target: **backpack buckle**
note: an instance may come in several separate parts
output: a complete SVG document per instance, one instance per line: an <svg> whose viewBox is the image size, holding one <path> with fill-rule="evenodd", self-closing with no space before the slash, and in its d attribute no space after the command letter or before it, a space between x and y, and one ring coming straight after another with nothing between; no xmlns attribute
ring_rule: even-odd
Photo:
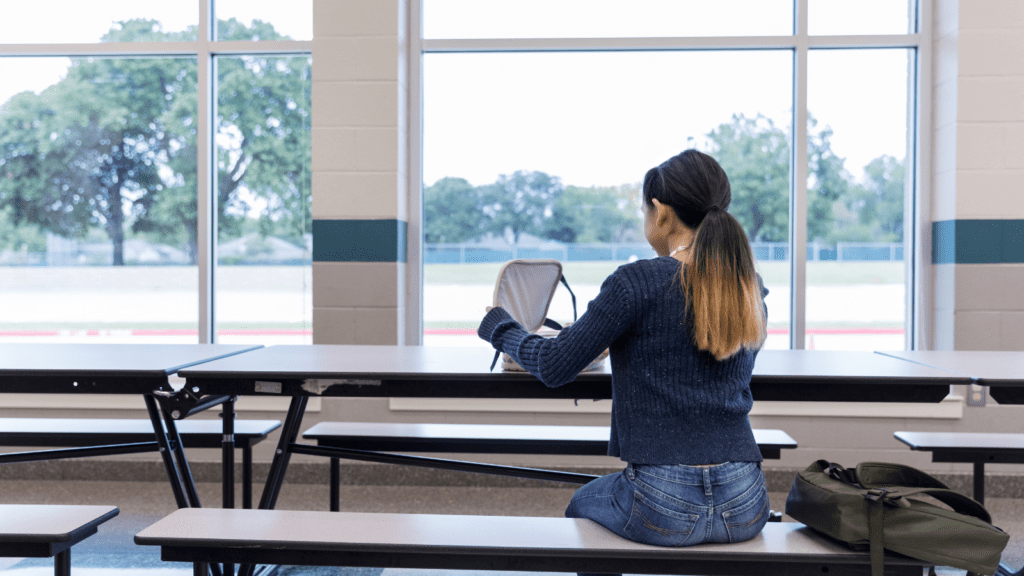
<svg viewBox="0 0 1024 576"><path fill-rule="evenodd" d="M874 489L869 490L864 494L864 498L876 502L880 500L885 499L888 492L888 490L884 488Z"/></svg>

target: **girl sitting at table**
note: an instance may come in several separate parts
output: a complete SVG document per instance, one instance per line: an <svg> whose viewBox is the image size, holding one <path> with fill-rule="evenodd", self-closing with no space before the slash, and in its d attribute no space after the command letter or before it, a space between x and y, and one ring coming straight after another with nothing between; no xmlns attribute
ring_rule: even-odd
<svg viewBox="0 0 1024 576"><path fill-rule="evenodd" d="M766 310L763 299L767 292L755 270L751 248L741 224L726 211L732 197L726 173L713 158L695 150L687 150L647 172L643 184L644 235L659 257L622 265L603 282L599 293L579 320L551 339L528 333L501 307L492 308L482 321L477 334L552 388L569 382L601 352L610 348L613 396L609 453L628 463L623 472L603 476L581 487L570 500L565 516L592 519L621 536L642 543L666 546L687 546L707 542L737 542L756 537L769 518L769 506L760 453L747 417L752 405L750 383L755 358L766 337Z"/></svg>

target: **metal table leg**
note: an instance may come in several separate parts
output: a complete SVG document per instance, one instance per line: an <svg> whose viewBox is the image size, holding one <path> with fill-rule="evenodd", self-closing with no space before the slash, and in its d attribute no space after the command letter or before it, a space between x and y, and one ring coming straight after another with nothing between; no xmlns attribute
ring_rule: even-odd
<svg viewBox="0 0 1024 576"><path fill-rule="evenodd" d="M296 441L308 399L304 396L297 396L292 398L276 451L272 461L266 484L259 505L259 509L273 509L276 503L291 454L290 445Z"/></svg>
<svg viewBox="0 0 1024 576"><path fill-rule="evenodd" d="M234 408L234 396L232 399L224 402L221 413L223 433L222 450L222 508L234 508L234 452L235 448L234 435L234 421L235 417Z"/></svg>
<svg viewBox="0 0 1024 576"><path fill-rule="evenodd" d="M336 457L330 457L330 511L336 512L340 510L340 459Z"/></svg>
<svg viewBox="0 0 1024 576"><path fill-rule="evenodd" d="M161 416L154 396L146 394L144 399L154 430L160 453L163 460L178 508L190 507L185 495L182 484L182 480L175 465L167 435L164 429Z"/></svg>
<svg viewBox="0 0 1024 576"><path fill-rule="evenodd" d="M199 498L183 448L183 443L178 432L174 419L168 414L164 413L164 419L167 437L182 481L185 492L191 507L202 507Z"/></svg>
<svg viewBox="0 0 1024 576"><path fill-rule="evenodd" d="M252 447L247 445L243 448L242 455L242 505L244 509L252 509L252 465Z"/></svg>
<svg viewBox="0 0 1024 576"><path fill-rule="evenodd" d="M276 503L291 454L290 445L295 443L308 400L306 396L294 396L291 401L281 433L278 445L274 455L259 505L259 509L273 509ZM239 576L253 576L256 570L256 565L241 565L239 569ZM268 574L276 572L276 567L267 568Z"/></svg>
<svg viewBox="0 0 1024 576"><path fill-rule="evenodd" d="M982 504L984 503L985 465L983 462L973 462L973 499Z"/></svg>
<svg viewBox="0 0 1024 576"><path fill-rule="evenodd" d="M224 402L221 413L223 433L222 448L222 508L234 509L234 424L235 414L234 410L235 396ZM224 563L223 568L223 574L227 576L234 576L234 563Z"/></svg>
<svg viewBox="0 0 1024 576"><path fill-rule="evenodd" d="M71 556L71 550L70 548L57 554L54 559L54 572L55 576L70 576Z"/></svg>

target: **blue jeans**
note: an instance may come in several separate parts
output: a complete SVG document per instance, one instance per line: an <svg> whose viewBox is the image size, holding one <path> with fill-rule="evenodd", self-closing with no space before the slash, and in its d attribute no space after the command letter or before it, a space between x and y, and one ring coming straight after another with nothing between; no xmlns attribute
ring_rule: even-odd
<svg viewBox="0 0 1024 576"><path fill-rule="evenodd" d="M566 517L591 519L624 538L642 543L663 546L689 546L707 542L724 543L744 541L757 535L768 521L769 507L766 484L759 462L730 462L706 467L679 465L628 465L624 471L599 478L581 487L574 495L565 512Z"/></svg>

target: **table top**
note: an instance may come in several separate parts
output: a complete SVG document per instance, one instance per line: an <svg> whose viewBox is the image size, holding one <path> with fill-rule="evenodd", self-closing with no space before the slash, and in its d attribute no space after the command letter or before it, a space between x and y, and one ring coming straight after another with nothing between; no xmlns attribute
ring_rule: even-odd
<svg viewBox="0 0 1024 576"><path fill-rule="evenodd" d="M5 343L0 345L0 393L147 393L167 385L169 376L183 368L261 348L257 345L183 344L103 344L81 343L43 343L39 344Z"/></svg>
<svg viewBox="0 0 1024 576"><path fill-rule="evenodd" d="M539 386L535 378L526 372L488 371L494 351L478 347L350 346L315 345L307 346L273 346L179 370L178 374L186 378L189 386L198 385L208 394L270 394L375 397L554 398L611 398L611 372L607 360L600 370L582 373L574 382L555 389ZM936 402L947 395L949 385L970 383L968 376L868 352L851 352L784 350L760 351L753 373L752 388L755 399L768 400L903 401Z"/></svg>
<svg viewBox="0 0 1024 576"><path fill-rule="evenodd" d="M892 352L880 352L879 354L920 364L960 373L976 380L977 384L991 386L1024 386L1024 352L1006 351L894 351Z"/></svg>
<svg viewBox="0 0 1024 576"><path fill-rule="evenodd" d="M59 505L0 505L0 543L50 543L65 542L76 539L84 532L89 532L96 526L119 514L119 508L112 506Z"/></svg>
<svg viewBox="0 0 1024 576"><path fill-rule="evenodd" d="M1024 434L1012 433L982 433L960 432L926 432L896 431L894 437L915 450L933 451L937 449L990 450L1001 450L1018 451L1024 449Z"/></svg>
<svg viewBox="0 0 1024 576"><path fill-rule="evenodd" d="M132 344L46 343L38 344L6 343L0 345L0 378L17 375L64 374L72 375L165 376L173 374L181 368L262 348L258 345L182 344Z"/></svg>
<svg viewBox="0 0 1024 576"><path fill-rule="evenodd" d="M444 347L357 345L277 345L250 352L241 357L229 357L179 371L179 375L188 378L239 378L326 379L450 379L467 378L536 380L526 372L503 371L498 367L489 372L494 350L481 347ZM611 375L606 361L602 368L582 375L585 379L607 380Z"/></svg>
<svg viewBox="0 0 1024 576"><path fill-rule="evenodd" d="M479 378L497 380L534 378L526 373L488 369L493 356L493 350L477 347L370 346L345 345L282 345L273 346L179 370L179 375L188 378L381 379L438 379ZM871 383L880 380L928 383L969 383L965 375L868 352L812 351L802 350L766 350L759 353L752 378L759 381L784 380L841 380L851 383ZM580 379L601 381L610 379L610 366L606 361L599 370L581 373Z"/></svg>
<svg viewBox="0 0 1024 576"><path fill-rule="evenodd" d="M775 350L764 350L759 353L754 367L753 380L764 382L778 379L790 382L796 380L841 382L851 384L908 383L926 384L940 382L951 384L967 384L965 376L935 367L911 363L871 352L853 351Z"/></svg>

